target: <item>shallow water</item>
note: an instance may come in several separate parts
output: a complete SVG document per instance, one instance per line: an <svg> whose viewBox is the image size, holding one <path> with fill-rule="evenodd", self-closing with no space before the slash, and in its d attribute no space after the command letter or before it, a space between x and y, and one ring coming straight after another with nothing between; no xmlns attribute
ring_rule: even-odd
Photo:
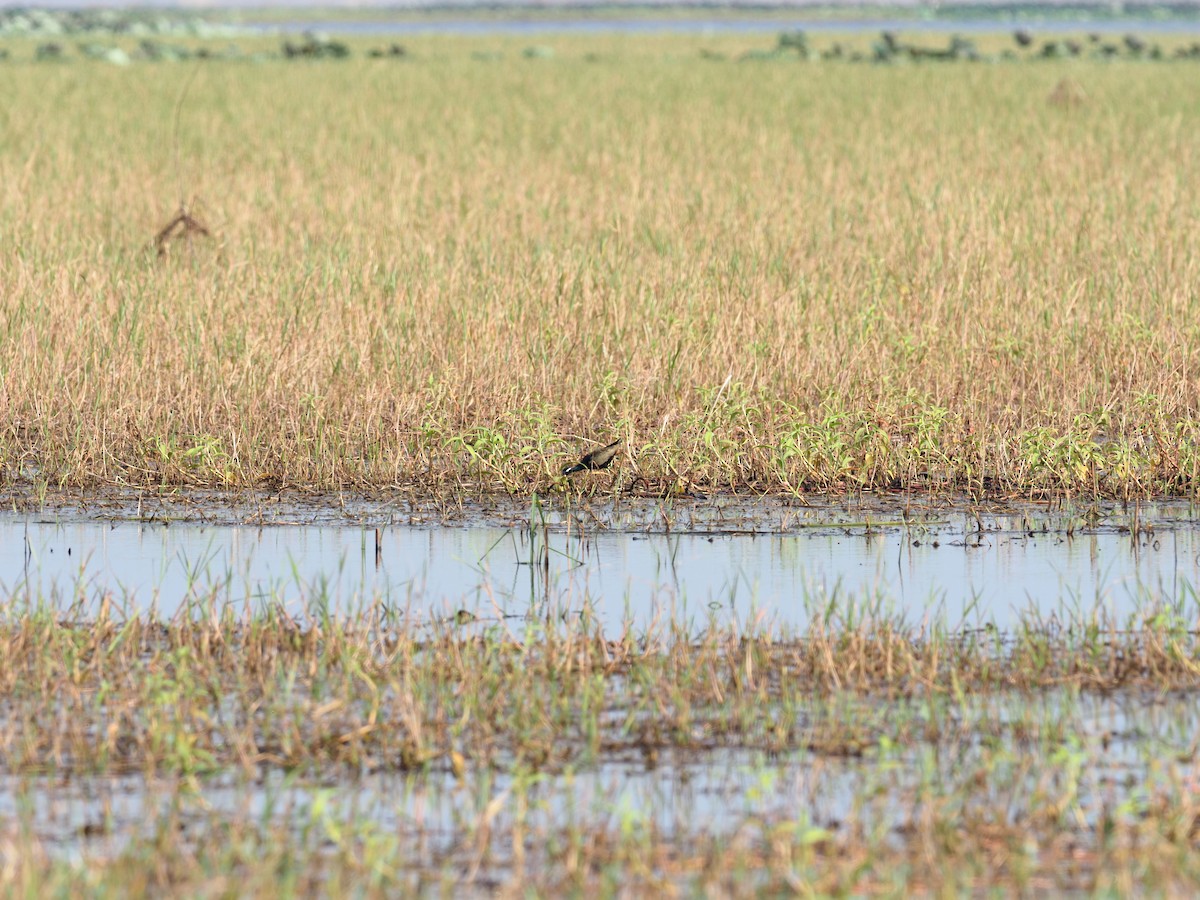
<svg viewBox="0 0 1200 900"><path fill-rule="evenodd" d="M876 33L881 31L972 34L1008 32L1021 27L1041 32L1060 34L1086 31L1107 34L1144 33L1185 35L1200 32L1200 19L1060 19L1000 18L934 19L913 18L836 20L800 16L772 18L573 18L495 19L463 18L382 19L378 20L346 19L299 20L276 22L249 22L245 24L267 31L301 32L310 31L344 35L412 36L426 34L482 36L596 35L605 34L636 35L673 34L723 35L761 33L768 34L798 30L815 33L853 34Z"/></svg>
<svg viewBox="0 0 1200 900"><path fill-rule="evenodd" d="M192 498L111 498L109 502L0 517L0 593L16 602L50 602L82 619L107 596L128 609L168 616L228 603L240 608L282 603L297 615L384 602L417 621L451 618L462 608L519 635L526 621L592 612L613 635L628 617L640 628L670 612L746 622L757 616L798 631L832 606L842 619L881 612L968 628L991 624L1008 631L1022 609L1067 619L1099 606L1120 619L1157 604L1173 604L1194 620L1200 610L1191 586L1200 582L1200 537L1194 508L1182 503L1139 508L1021 505L987 510L967 504L919 507L877 498L806 507L782 499L595 502L557 497L543 507L497 501L445 509L398 500L264 499L216 502ZM292 833L305 852L333 852L330 834L387 835L418 873L430 858L460 874L473 866L478 821L496 803L487 876L494 884L510 871L516 817L524 835L649 831L681 848L712 836L756 835L779 823L837 831L849 819L901 845L928 803L971 804L1019 817L1038 809L1051 782L1073 780L1072 829L1084 846L1107 811L1186 789L1195 782L1196 697L1139 688L1108 693L1081 692L1062 690L887 697L798 694L789 750L773 755L742 746L737 733L691 750L664 746L652 759L619 714L600 757L590 759L579 734L559 735L559 761L535 777L503 754L488 763L467 759L463 782L440 756L425 771L403 772L394 758L292 772L263 761L246 770L232 766L191 782L116 771L96 774L73 770L68 756L32 773L0 772L0 819L17 823L54 857L85 864L150 844L167 827L184 845L209 843L230 824ZM809 743L806 735L846 735L862 742L859 750ZM530 836L525 864L537 866L546 847Z"/></svg>
<svg viewBox="0 0 1200 900"><path fill-rule="evenodd" d="M704 517L677 509L671 534L656 520L653 508L605 513L626 527L583 530L582 516L549 513L539 529L492 515L464 526L392 523L367 515L364 524L265 525L104 521L10 516L0 520L0 586L9 597L92 612L106 595L118 607L170 617L190 605L226 604L252 610L281 603L296 616L326 610L345 613L378 602L419 622L449 618L464 609L486 623L550 617L596 616L611 635L629 621L639 630L666 614L689 617L699 628L712 616L723 622L765 622L795 631L830 610L846 619L871 614L900 615L910 623L935 620L951 628L992 625L1008 631L1023 610L1068 619L1099 607L1121 621L1156 603L1198 612L1193 586L1200 584L1200 534L1185 507L1160 507L1138 520L1154 532L1133 537L1125 520L1112 513L1091 519L1032 517L1028 511L989 515L931 511L902 524L896 513L827 510L779 512L776 530L738 531L738 518L706 505Z"/></svg>
<svg viewBox="0 0 1200 900"><path fill-rule="evenodd" d="M611 828L617 823L651 824L658 836L684 844L705 836L729 835L749 822L770 823L793 821L832 828L852 815L895 832L911 824L920 807L915 798L941 795L1013 805L1033 804L1041 771L995 764L997 750L963 734L997 734L1014 761L1035 749L1042 737L994 723L1018 721L1067 736L1062 745L1090 760L1078 783L1078 811L1085 829L1122 784L1151 785L1163 760L1190 755L1197 710L1191 697L1085 696L1055 691L1041 697L996 694L922 712L923 701L901 701L888 707L866 702L858 713L880 745L849 755L801 749L774 756L733 748L694 752L667 748L653 765L634 752L629 759L545 773L524 788L532 793L524 825L535 833L573 826L583 830ZM468 764L472 789L460 784L442 761L424 773L404 773L391 766L359 771L335 767L298 778L267 767L249 784L244 773L233 770L197 780L198 792L187 790L175 777L147 778L142 774L0 775L0 818L23 822L54 854L75 862L115 855L132 842L149 840L172 814L185 840L207 841L222 821L239 821L302 832L368 824L393 837L418 870L430 853L452 859L472 845L463 835L488 802L514 789L515 778L503 770L488 777ZM883 746L896 720L939 720L945 726L938 741ZM847 713L847 707L817 704L803 715L805 720ZM980 785L974 774L990 758L993 783ZM513 825L508 807L492 824L498 835ZM506 865L505 839L498 840L492 873Z"/></svg>

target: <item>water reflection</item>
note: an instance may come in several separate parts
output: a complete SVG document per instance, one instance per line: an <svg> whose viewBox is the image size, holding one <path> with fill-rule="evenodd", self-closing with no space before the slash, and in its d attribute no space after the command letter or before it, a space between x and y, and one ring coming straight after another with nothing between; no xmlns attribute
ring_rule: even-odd
<svg viewBox="0 0 1200 900"><path fill-rule="evenodd" d="M48 600L63 608L77 601L94 608L106 594L117 604L170 617L189 603L214 601L252 608L278 601L298 615L316 606L347 611L378 600L418 618L454 616L461 609L487 620L501 616L594 614L613 632L628 618L640 628L665 611L690 617L699 625L710 615L743 621L758 617L799 630L832 604L844 612L849 604L903 614L910 623L937 617L950 627L992 624L1008 630L1019 611L1034 608L1047 615L1097 606L1123 619L1149 600L1196 606L1192 586L1200 582L1200 532L1186 524L1136 539L1114 528L1088 534L1027 531L1006 520L990 521L981 533L952 523L906 528L825 527L784 534L653 534L601 531L580 535L518 527L357 527L341 525L252 527L181 524L46 523L11 519L0 523L0 584L7 596Z"/></svg>

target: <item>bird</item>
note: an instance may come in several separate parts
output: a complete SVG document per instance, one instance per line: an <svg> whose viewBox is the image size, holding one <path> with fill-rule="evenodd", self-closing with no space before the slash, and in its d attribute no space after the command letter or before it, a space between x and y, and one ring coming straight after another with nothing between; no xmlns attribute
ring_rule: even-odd
<svg viewBox="0 0 1200 900"><path fill-rule="evenodd" d="M610 466L617 454L621 438L608 445L592 451L583 456L579 462L568 466L563 469L563 476L572 474L579 471L604 469Z"/></svg>

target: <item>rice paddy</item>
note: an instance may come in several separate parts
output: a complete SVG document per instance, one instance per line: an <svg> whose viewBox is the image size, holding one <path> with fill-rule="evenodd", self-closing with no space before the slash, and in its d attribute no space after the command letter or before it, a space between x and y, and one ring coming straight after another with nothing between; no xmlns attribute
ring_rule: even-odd
<svg viewBox="0 0 1200 900"><path fill-rule="evenodd" d="M405 36L402 53L371 53L378 38L346 38L343 53L284 53L275 37L241 38L238 50L162 25L186 51L154 57L129 34L113 39L126 60L76 48L39 60L39 38L6 37L0 67L0 491L0 891L33 895L690 895L1046 893L1192 895L1198 887L1196 497L1200 482L1197 333L1200 101L1186 34L1140 50L1041 53L993 33L963 45L906 34L882 60L871 35L719 35Z"/></svg>
<svg viewBox="0 0 1200 900"><path fill-rule="evenodd" d="M916 629L884 620L848 624L836 611L801 635L714 621L694 633L666 624L607 640L585 623L529 625L513 633L450 622L420 632L391 625L384 609L304 625L273 611L247 618L214 608L190 620L123 619L106 610L83 626L36 607L8 615L3 629L6 707L0 745L15 827L5 836L10 889L86 884L95 890L186 893L351 891L605 892L884 892L1047 889L1188 891L1194 888L1195 804L1194 635L1169 612L1119 624L1096 613L1065 628L1028 619L1015 635Z"/></svg>

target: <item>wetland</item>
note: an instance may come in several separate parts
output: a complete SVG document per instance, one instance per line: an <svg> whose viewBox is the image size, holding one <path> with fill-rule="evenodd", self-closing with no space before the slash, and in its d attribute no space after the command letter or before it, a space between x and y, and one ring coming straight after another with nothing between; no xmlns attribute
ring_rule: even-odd
<svg viewBox="0 0 1200 900"><path fill-rule="evenodd" d="M1197 817L1197 575L1200 547L1193 506L1185 502L976 504L947 498L742 499L440 502L323 495L150 495L140 492L97 499L53 498L0 521L4 711L0 719L0 813L21 828L9 834L16 885L96 883L107 890L158 891L166 876L205 894L228 890L305 892L350 884L363 891L489 895L523 885L542 891L662 892L903 891L1017 886L1088 892L1148 882L1167 893L1186 891Z"/></svg>
<svg viewBox="0 0 1200 900"><path fill-rule="evenodd" d="M908 32L880 60L865 36L721 33L542 34L533 54L523 34L406 34L404 52L374 58L366 37L281 57L275 37L245 54L171 22L144 26L189 46L175 55L38 57L37 38L6 35L0 74L0 412L0 891L142 896L681 894L1194 893L1200 881L1200 606L1198 322L1200 119L1190 35L1161 33L1162 53L1068 36L1007 66L1012 35L979 34L979 59L935 62ZM563 477L564 466L620 438L611 468Z"/></svg>

